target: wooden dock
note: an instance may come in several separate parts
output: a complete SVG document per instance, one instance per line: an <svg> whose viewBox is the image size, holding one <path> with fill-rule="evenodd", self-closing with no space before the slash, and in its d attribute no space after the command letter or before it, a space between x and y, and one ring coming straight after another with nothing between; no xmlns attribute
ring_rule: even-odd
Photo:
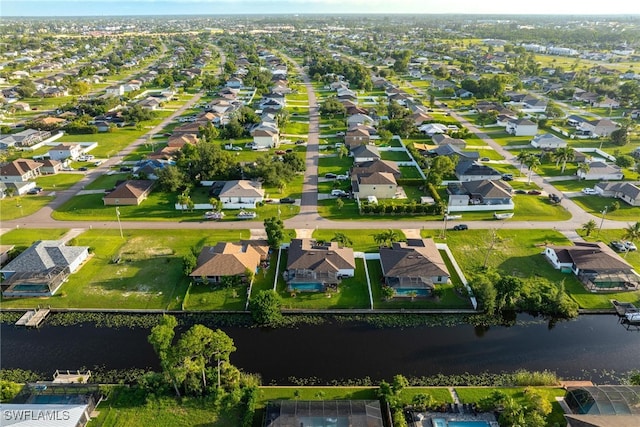
<svg viewBox="0 0 640 427"><path fill-rule="evenodd" d="M619 316L625 316L625 314L630 313L635 313L640 311L639 309L635 307L632 303L624 302L620 302L616 300L610 300L613 305L616 311Z"/></svg>
<svg viewBox="0 0 640 427"><path fill-rule="evenodd" d="M27 311L15 324L16 326L35 327L39 327L42 322L43 322L50 312L50 308L36 308L38 309Z"/></svg>

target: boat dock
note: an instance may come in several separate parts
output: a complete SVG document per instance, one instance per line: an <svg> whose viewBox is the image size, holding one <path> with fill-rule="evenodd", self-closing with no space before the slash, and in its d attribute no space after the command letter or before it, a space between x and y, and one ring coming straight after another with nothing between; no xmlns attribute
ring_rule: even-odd
<svg viewBox="0 0 640 427"><path fill-rule="evenodd" d="M38 309L27 311L15 324L16 326L35 327L39 327L42 322L43 322L50 312L50 308L36 308Z"/></svg>
<svg viewBox="0 0 640 427"><path fill-rule="evenodd" d="M624 302L620 302L616 300L611 300L611 302L615 308L616 312L620 317L624 316L628 313L635 313L640 312L640 309L636 308L632 303Z"/></svg>

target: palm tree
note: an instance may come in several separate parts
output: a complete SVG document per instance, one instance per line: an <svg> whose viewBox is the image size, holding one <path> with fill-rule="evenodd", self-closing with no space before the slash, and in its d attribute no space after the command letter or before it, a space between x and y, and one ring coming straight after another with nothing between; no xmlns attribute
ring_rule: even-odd
<svg viewBox="0 0 640 427"><path fill-rule="evenodd" d="M585 175L589 172L590 168L590 167L589 163L583 162L582 162L578 164L577 170L578 174L581 172Z"/></svg>
<svg viewBox="0 0 640 427"><path fill-rule="evenodd" d="M628 227L624 229L624 234L622 238L629 241L633 242L640 239L640 221L639 221L632 225L630 223Z"/></svg>
<svg viewBox="0 0 640 427"><path fill-rule="evenodd" d="M527 166L529 171L528 174L528 185L530 185L533 171L541 164L540 159L536 156L529 156L525 161L526 166Z"/></svg>
<svg viewBox="0 0 640 427"><path fill-rule="evenodd" d="M553 154L553 158L555 159L556 163L556 168L562 162L561 174L565 172L567 162L573 160L575 157L575 151L570 147L562 147L555 150Z"/></svg>
<svg viewBox="0 0 640 427"><path fill-rule="evenodd" d="M331 240L332 241L337 242L342 246L351 246L353 245L353 241L347 236L345 234L340 232L336 232Z"/></svg>
<svg viewBox="0 0 640 427"><path fill-rule="evenodd" d="M586 236L589 236L591 233L592 232L596 230L597 226L596 222L593 220L589 220L588 222L583 224L581 228L585 232Z"/></svg>
<svg viewBox="0 0 640 427"><path fill-rule="evenodd" d="M522 168L525 163L527 158L531 157L531 153L527 152L528 151L520 150L516 158L520 162L519 175L523 174L522 173Z"/></svg>
<svg viewBox="0 0 640 427"><path fill-rule="evenodd" d="M182 192L178 197L178 202L181 206L183 211L186 210L187 206L189 206L191 199L187 192Z"/></svg>

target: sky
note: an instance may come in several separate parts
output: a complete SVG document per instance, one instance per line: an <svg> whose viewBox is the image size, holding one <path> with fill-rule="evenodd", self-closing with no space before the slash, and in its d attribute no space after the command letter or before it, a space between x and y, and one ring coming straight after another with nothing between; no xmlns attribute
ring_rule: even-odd
<svg viewBox="0 0 640 427"><path fill-rule="evenodd" d="M0 0L0 16L94 16L159 15L256 14L355 13L402 13L423 14L428 13L485 14L604 15L640 15L640 1L628 0L608 2L575 0L329 0Z"/></svg>

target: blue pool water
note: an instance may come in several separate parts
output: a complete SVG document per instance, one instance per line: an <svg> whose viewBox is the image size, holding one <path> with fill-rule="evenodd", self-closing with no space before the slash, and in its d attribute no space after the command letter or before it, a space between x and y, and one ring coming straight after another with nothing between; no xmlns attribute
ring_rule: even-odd
<svg viewBox="0 0 640 427"><path fill-rule="evenodd" d="M429 296L430 292L429 290L425 289L417 289L403 288L399 288L401 289L396 289L396 296L409 297L410 297L412 292L415 292L416 297L425 297Z"/></svg>
<svg viewBox="0 0 640 427"><path fill-rule="evenodd" d="M312 282L310 283L294 283L289 285L290 292L291 291L295 290L302 291L324 291L324 286L320 283L316 282Z"/></svg>

